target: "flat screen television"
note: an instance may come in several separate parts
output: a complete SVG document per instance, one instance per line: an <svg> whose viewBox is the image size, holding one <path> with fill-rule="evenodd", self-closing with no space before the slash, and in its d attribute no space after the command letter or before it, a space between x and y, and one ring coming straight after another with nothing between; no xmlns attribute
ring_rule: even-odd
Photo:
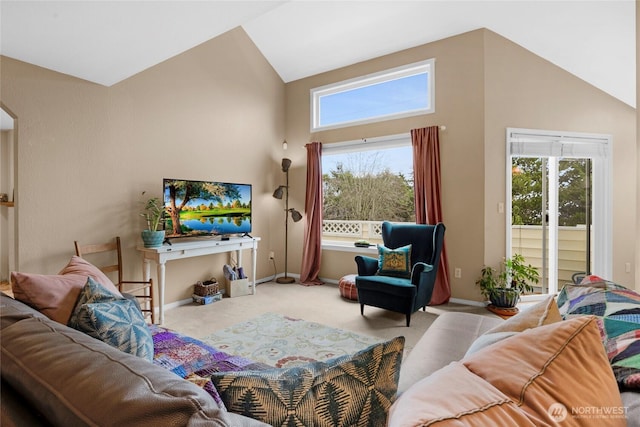
<svg viewBox="0 0 640 427"><path fill-rule="evenodd" d="M252 206L252 188L250 184L243 184L209 181L182 180L165 178L163 181L165 237L170 238L182 237L238 234L247 235L251 232Z"/></svg>

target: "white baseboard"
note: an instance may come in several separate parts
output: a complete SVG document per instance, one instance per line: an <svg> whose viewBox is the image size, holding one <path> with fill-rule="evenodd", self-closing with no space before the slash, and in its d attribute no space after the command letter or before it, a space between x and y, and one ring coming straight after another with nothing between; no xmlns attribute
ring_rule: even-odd
<svg viewBox="0 0 640 427"><path fill-rule="evenodd" d="M455 298L451 298L449 302L457 304L473 306L480 307L485 307L487 303L483 302L463 299ZM165 310L175 308L184 305L190 304L194 301L190 298L166 304L165 305ZM256 280L256 286L262 283L270 282L274 280L278 277L282 277L285 275L281 273L274 278L273 276L262 278ZM334 279L320 278L322 282L334 285L338 285L339 281ZM286 275L296 278L298 281L300 277L299 274L292 274L289 273ZM156 316L159 316L159 307L154 307L156 312ZM256 292L258 291L256 288Z"/></svg>
<svg viewBox="0 0 640 427"><path fill-rule="evenodd" d="M467 305L481 307L485 307L487 303L478 301L470 300L455 298L450 298L449 302L463 305Z"/></svg>
<svg viewBox="0 0 640 427"><path fill-rule="evenodd" d="M334 284L332 285L337 285L339 284L339 280L332 279L326 278L319 278L323 283Z"/></svg>
<svg viewBox="0 0 640 427"><path fill-rule="evenodd" d="M192 297L185 299L166 304L165 305L165 310L167 310L181 306L193 303ZM273 276L269 276L271 277L261 278L256 280L256 286L262 283L265 283L273 280L276 278ZM154 307L156 316L159 316L159 307ZM284 276L282 274L277 277ZM227 293L223 291L223 295Z"/></svg>

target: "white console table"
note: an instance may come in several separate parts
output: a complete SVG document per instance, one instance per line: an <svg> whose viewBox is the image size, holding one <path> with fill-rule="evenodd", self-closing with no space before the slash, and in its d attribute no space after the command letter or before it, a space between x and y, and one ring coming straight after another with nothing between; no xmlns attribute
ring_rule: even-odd
<svg viewBox="0 0 640 427"><path fill-rule="evenodd" d="M238 237L225 240L218 238L200 238L181 241L177 238L170 244L166 243L157 248L148 248L138 245L137 250L143 254L143 274L144 280L149 280L151 271L150 262L154 261L157 265L157 273L159 300L159 325L164 323L165 270L165 265L167 261L235 251L238 266L242 266L242 250L251 249L252 253L252 273L251 277L252 295L257 291L255 286L257 251L259 237Z"/></svg>

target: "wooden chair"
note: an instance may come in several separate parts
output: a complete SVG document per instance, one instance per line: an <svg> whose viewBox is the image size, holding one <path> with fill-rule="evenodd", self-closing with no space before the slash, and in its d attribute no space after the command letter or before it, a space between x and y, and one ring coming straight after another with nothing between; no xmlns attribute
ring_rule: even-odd
<svg viewBox="0 0 640 427"><path fill-rule="evenodd" d="M78 241L74 241L75 247L76 255L84 258L88 255L92 255L91 259L86 260L97 266L100 270L106 274L117 272L118 276L117 282L114 282L121 293L130 295L136 299L145 318L150 317L151 323L155 323L155 318L153 294L153 283L151 278L149 281L127 281L123 280L123 275L121 245L120 238L115 236L115 240L109 243L80 245Z"/></svg>

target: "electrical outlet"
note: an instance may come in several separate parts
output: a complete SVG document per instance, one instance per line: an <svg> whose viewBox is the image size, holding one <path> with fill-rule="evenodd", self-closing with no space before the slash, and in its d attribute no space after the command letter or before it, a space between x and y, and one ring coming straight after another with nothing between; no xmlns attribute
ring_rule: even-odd
<svg viewBox="0 0 640 427"><path fill-rule="evenodd" d="M457 278L461 278L462 274L462 272L461 268L455 268L454 273L454 277Z"/></svg>
<svg viewBox="0 0 640 427"><path fill-rule="evenodd" d="M274 251L270 251L269 254L269 258L270 260L274 259Z"/></svg>

